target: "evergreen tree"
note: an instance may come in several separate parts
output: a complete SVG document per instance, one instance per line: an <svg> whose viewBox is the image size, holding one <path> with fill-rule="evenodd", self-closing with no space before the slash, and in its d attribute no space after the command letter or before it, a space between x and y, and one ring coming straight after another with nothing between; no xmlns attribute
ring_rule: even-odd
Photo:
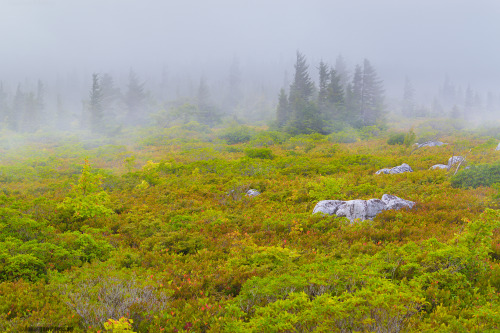
<svg viewBox="0 0 500 333"><path fill-rule="evenodd" d="M343 89L347 89L347 85L349 84L350 77L348 68L346 63L342 55L341 56L340 53L336 59L335 66L335 70L339 78L340 84Z"/></svg>
<svg viewBox="0 0 500 333"><path fill-rule="evenodd" d="M382 120L383 116L383 98L384 91L382 83L375 70L366 58L363 65L362 88L362 92L361 105L363 126L371 126L376 124L376 122Z"/></svg>
<svg viewBox="0 0 500 333"><path fill-rule="evenodd" d="M102 131L103 127L103 110L102 103L103 99L102 90L100 82L100 76L95 72L92 76L92 87L89 95L90 99L89 103L90 115L90 124L91 130L93 133Z"/></svg>
<svg viewBox="0 0 500 333"><path fill-rule="evenodd" d="M344 90L342 86L340 77L337 73L335 69L331 68L329 74L330 78L330 82L327 88L328 93L327 98L327 102L331 111L331 119L338 121L346 121L345 108L345 95Z"/></svg>
<svg viewBox="0 0 500 333"><path fill-rule="evenodd" d="M56 116L57 128L60 130L66 129L68 126L68 115L62 101L61 95L57 93L56 102Z"/></svg>
<svg viewBox="0 0 500 333"><path fill-rule="evenodd" d="M36 104L36 114L37 114L39 118L37 121L47 121L47 117L44 117L43 115L45 107L45 87L42 81L38 80L37 84L37 88L36 99L35 98Z"/></svg>
<svg viewBox="0 0 500 333"><path fill-rule="evenodd" d="M19 126L20 120L25 111L25 101L26 103L25 95L22 90L19 83L17 87L16 93L13 100L13 106L7 118L7 122L8 128L15 131L19 131Z"/></svg>
<svg viewBox="0 0 500 333"><path fill-rule="evenodd" d="M7 118L9 114L8 102L7 98L7 94L4 88L3 82L0 82L0 123L5 123L7 122Z"/></svg>
<svg viewBox="0 0 500 333"><path fill-rule="evenodd" d="M239 66L239 62L237 58L234 58L231 66L229 72L229 81L228 79L229 86L227 100L227 104L226 106L229 112L230 113L234 113L235 109L238 105L242 99L241 82L241 74Z"/></svg>
<svg viewBox="0 0 500 333"><path fill-rule="evenodd" d="M22 119L22 131L29 132L35 132L39 125L39 107L37 98L33 92L26 93L24 96Z"/></svg>
<svg viewBox="0 0 500 333"><path fill-rule="evenodd" d="M145 119L145 115L144 104L146 96L144 90L144 83L140 83L138 77L134 71L130 69L129 77L129 81L127 87L127 91L124 97L124 100L127 111L126 122L131 125L136 125L140 123Z"/></svg>
<svg viewBox="0 0 500 333"><path fill-rule="evenodd" d="M277 124L280 128L284 126L288 123L290 119L288 102L288 98L284 89L282 88L279 95L279 100L277 108Z"/></svg>
<svg viewBox="0 0 500 333"><path fill-rule="evenodd" d="M318 102L318 106L321 112L324 113L328 105L328 98L329 92L328 90L330 82L330 72L327 65L321 60L319 66L319 83Z"/></svg>
<svg viewBox="0 0 500 333"><path fill-rule="evenodd" d="M468 85L466 90L465 97L465 116L467 116L471 114L474 106L474 93L470 85Z"/></svg>
<svg viewBox="0 0 500 333"><path fill-rule="evenodd" d="M102 95L102 102L103 118L106 123L114 121L117 115L118 107L119 107L118 103L120 100L120 89L115 86L114 80L112 75L105 73L100 80L100 83Z"/></svg>
<svg viewBox="0 0 500 333"><path fill-rule="evenodd" d="M219 116L214 105L212 104L210 94L209 88L204 77L201 77L197 93L197 104L198 108L197 113L197 120L202 123L211 126L215 125L219 120Z"/></svg>
<svg viewBox="0 0 500 333"><path fill-rule="evenodd" d="M363 73L361 65L356 65L352 82L348 85L347 92L347 101L346 101L349 117L348 121L352 126L359 127L363 126L362 117L362 106L363 84Z"/></svg>
<svg viewBox="0 0 500 333"><path fill-rule="evenodd" d="M415 116L415 112L414 95L415 91L411 82L409 78L407 76L405 79L403 98L402 112L404 116L409 117L413 117Z"/></svg>
<svg viewBox="0 0 500 333"><path fill-rule="evenodd" d="M307 133L321 131L321 126L320 113L318 108L311 100L314 89L314 85L308 73L308 66L304 55L297 51L294 80L290 87L289 100L289 106L291 117L289 122L290 130L293 131L297 131L300 133Z"/></svg>

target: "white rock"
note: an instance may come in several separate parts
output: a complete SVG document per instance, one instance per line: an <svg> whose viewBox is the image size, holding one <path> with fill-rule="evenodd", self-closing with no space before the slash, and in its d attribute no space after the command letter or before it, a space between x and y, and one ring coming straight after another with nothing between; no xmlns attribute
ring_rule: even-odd
<svg viewBox="0 0 500 333"><path fill-rule="evenodd" d="M447 144L439 141L429 141L419 144L417 142L418 148L425 147L429 147L440 146L445 144Z"/></svg>
<svg viewBox="0 0 500 333"><path fill-rule="evenodd" d="M389 168L386 168L379 170L375 173L376 175L381 174L390 174L391 169Z"/></svg>
<svg viewBox="0 0 500 333"><path fill-rule="evenodd" d="M337 200L325 200L318 202L313 210L313 214L321 212L322 213L332 215L336 213L339 206L345 203L345 201Z"/></svg>
<svg viewBox="0 0 500 333"><path fill-rule="evenodd" d="M372 199L368 200L353 200L347 201L338 208L336 214L337 216L344 217L348 218L351 222L357 219L365 220L368 219L373 219L375 216L386 208L386 204L382 200L376 199Z"/></svg>
<svg viewBox="0 0 500 333"><path fill-rule="evenodd" d="M408 164L404 163L402 165L391 168L392 169L386 168L379 170L375 173L376 175L381 174L395 174L407 172L413 172L412 168L408 165Z"/></svg>
<svg viewBox="0 0 500 333"><path fill-rule="evenodd" d="M500 150L500 143L499 143L496 148L495 150L498 151Z"/></svg>
<svg viewBox="0 0 500 333"><path fill-rule="evenodd" d="M408 200L402 199L396 196L387 194L383 194L381 201L385 203L386 205L386 210L393 210L391 209L397 210L402 208L407 207L411 209L415 204L416 203Z"/></svg>
<svg viewBox="0 0 500 333"><path fill-rule="evenodd" d="M448 169L448 166L443 164L436 164L438 165L431 166L430 170L431 169Z"/></svg>
<svg viewBox="0 0 500 333"><path fill-rule="evenodd" d="M452 156L448 161L448 162L447 166L449 167L455 164L462 162L465 158L461 156Z"/></svg>
<svg viewBox="0 0 500 333"><path fill-rule="evenodd" d="M257 196L261 194L260 192L254 189L251 189L247 191L246 194L248 196L254 197Z"/></svg>

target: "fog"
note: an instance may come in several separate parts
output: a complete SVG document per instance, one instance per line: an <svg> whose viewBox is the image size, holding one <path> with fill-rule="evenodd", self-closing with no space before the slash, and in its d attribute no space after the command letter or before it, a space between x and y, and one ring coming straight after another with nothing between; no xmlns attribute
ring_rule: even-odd
<svg viewBox="0 0 500 333"><path fill-rule="evenodd" d="M424 103L430 103L440 89L446 76L464 90L469 86L485 95L489 92L500 93L500 43L496 40L500 29L500 2L496 0L421 0L417 1L385 0L323 0L298 1L294 0L165 0L0 0L0 30L2 34L2 51L0 55L0 80L10 86L11 95L18 82L44 80L53 93L67 83L68 76L80 80L77 85L82 92L88 91L92 72L111 73L118 82L123 82L132 68L146 83L147 90L157 91L160 83L170 84L170 98L192 93L203 76L213 86L226 86L231 64L237 62L245 85L264 91L270 99L276 99L280 89L292 75L296 51L300 50L307 57L312 78L317 79L316 67L321 59L332 65L340 53L351 70L365 58L369 59L384 82L388 99L401 99L406 75L413 81L416 97Z"/></svg>

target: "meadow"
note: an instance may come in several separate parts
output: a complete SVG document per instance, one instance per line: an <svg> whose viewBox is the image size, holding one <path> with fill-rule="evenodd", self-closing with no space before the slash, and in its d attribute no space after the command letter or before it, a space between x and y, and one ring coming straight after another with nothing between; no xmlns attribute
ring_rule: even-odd
<svg viewBox="0 0 500 333"><path fill-rule="evenodd" d="M170 128L127 129L112 137L95 137L81 133L44 133L22 134L0 131L0 332L44 329L101 332L464 332L491 332L500 330L500 210L500 151L495 150L500 138L499 128L467 130L446 119L417 123L412 141L439 139L448 145L415 149L413 142L390 140L396 130L372 126L359 130L292 136L268 129L235 125L214 129L194 122ZM345 218L311 213L318 201L380 198L385 193L416 202L414 208L384 211L372 220L351 222ZM431 165L444 164L454 155L467 156L459 170L430 170ZM377 170L407 163L415 172L390 175L374 175ZM245 195L250 188L262 193L254 197ZM408 127L402 134L411 138Z"/></svg>

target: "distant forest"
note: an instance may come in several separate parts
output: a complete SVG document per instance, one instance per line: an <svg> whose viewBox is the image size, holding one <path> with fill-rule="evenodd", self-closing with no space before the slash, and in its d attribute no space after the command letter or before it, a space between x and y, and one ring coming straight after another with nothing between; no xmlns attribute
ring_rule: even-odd
<svg viewBox="0 0 500 333"><path fill-rule="evenodd" d="M421 102L410 78L406 77L401 83L400 95L386 98L383 80L368 59L350 69L342 56L338 56L334 64L329 64L320 59L318 66L310 66L305 55L297 51L294 69L286 69L282 80L274 77L265 84L254 78L246 78L236 57L224 73L212 78L203 75L197 80L192 80L189 73L169 76L168 70L160 70L156 78L144 79L132 69L126 74L114 75L103 72L90 73L84 78L74 73L66 75L64 79L59 76L52 82L40 79L34 81L27 79L22 82L8 82L0 80L0 128L21 132L34 132L40 129L55 130L84 130L111 135L118 132L125 126L150 125L169 127L194 121L210 126L217 126L224 122L231 121L242 123L264 125L291 133L330 133L350 127L357 128L367 126L382 125L392 117L445 117L480 120L495 119L500 108L500 94L493 92L482 93L471 88L456 85L447 76L430 102ZM289 79L288 70L293 70L293 77Z"/></svg>

